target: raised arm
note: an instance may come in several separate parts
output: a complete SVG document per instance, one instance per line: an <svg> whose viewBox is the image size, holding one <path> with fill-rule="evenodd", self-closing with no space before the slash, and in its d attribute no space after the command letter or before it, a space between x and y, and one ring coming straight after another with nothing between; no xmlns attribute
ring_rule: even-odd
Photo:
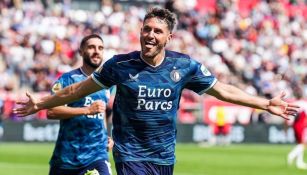
<svg viewBox="0 0 307 175"><path fill-rule="evenodd" d="M281 94L271 99L267 99L251 95L239 89L234 86L226 84L219 82L217 82L213 87L206 92L206 93L215 97L219 99L220 100L236 104L254 108L261 109L265 110L275 115L281 116L282 117L286 119L288 119L288 115L292 115L296 114L299 108L299 106L285 102L282 98L285 96L285 93L281 93Z"/></svg>
<svg viewBox="0 0 307 175"><path fill-rule="evenodd" d="M26 94L29 99L29 100L25 102L23 101L18 101L17 104L22 106L15 109L14 110L14 111L17 115L22 117L35 113L40 110L52 108L57 106L61 106L72 102L88 95L97 91L101 89L101 88L90 76L89 78L81 82L73 84L63 89L58 91L53 95L49 95L42 98L38 99L28 93Z"/></svg>

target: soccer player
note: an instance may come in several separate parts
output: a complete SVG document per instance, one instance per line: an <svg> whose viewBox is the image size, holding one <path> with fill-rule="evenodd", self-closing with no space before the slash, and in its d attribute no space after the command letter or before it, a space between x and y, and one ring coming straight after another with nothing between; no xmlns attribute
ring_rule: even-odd
<svg viewBox="0 0 307 175"><path fill-rule="evenodd" d="M53 96L48 96L38 99L27 93L29 101L19 101L20 106L13 111L20 116L25 116L36 112L41 109L50 108L59 105L58 102L65 104L80 98L104 88L108 88L115 85L117 89L113 107L113 129L112 134L115 144L113 150L113 155L115 162L116 170L118 175L130 174L139 175L172 175L175 161L176 127L176 117L182 90L185 88L192 90L199 94L207 93L221 100L255 108L266 110L273 114L286 118L297 111L297 106L288 103L282 100L285 94L283 93L269 100L263 98L252 96L233 86L225 84L220 82L207 70L205 66L192 59L187 55L172 51L166 50L165 47L171 40L176 19L173 13L165 9L159 8L153 8L146 15L144 19L140 34L141 51L136 51L126 54L116 55L111 59L104 63L103 67L94 72L88 79L79 83L70 86L57 92Z"/></svg>
<svg viewBox="0 0 307 175"><path fill-rule="evenodd" d="M111 149L113 145L113 141L108 137L105 110L106 106L104 105L108 102L109 94L108 90L99 90L99 91L73 102L68 103L64 106L55 107L48 110L48 119L60 119L60 128L54 151L50 163L50 175L59 175L66 174L81 175L93 173L95 172L101 175L110 175L111 173L108 158L108 145ZM83 38L81 42L79 52L83 59L83 65L79 68L63 74L54 84L52 89L52 93L56 93L62 89L70 85L84 80L88 78L90 74L94 72L101 64L103 59L103 51L104 47L102 38L98 35L92 34Z"/></svg>
<svg viewBox="0 0 307 175"><path fill-rule="evenodd" d="M291 165L295 160L295 164L298 169L307 169L307 163L304 162L304 150L306 149L307 145L307 102L302 100L301 97L302 97L300 93L298 99L297 103L301 108L301 109L296 116L293 122L292 126L297 144L295 146L288 154L287 157L287 161L288 165Z"/></svg>

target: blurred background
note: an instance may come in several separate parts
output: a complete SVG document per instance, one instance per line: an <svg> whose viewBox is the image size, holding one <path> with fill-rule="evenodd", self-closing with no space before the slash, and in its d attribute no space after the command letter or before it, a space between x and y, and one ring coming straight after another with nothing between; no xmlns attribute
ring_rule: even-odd
<svg viewBox="0 0 307 175"><path fill-rule="evenodd" d="M34 175L47 174L49 167L48 163L57 137L59 126L58 121L47 120L45 110L24 118L18 118L12 112L16 100L25 99L25 91L41 96L49 93L53 82L64 73L80 66L82 62L78 49L81 39L88 34L96 33L102 36L105 45L104 56L105 61L114 55L140 49L139 42L139 33L143 18L148 8L155 6L165 7L177 14L178 24L171 43L167 47L169 49L185 53L203 64L222 82L233 84L249 93L267 98L272 98L284 90L287 94L286 100L300 105L307 112L307 0L108 0L0 0L0 170L0 174L13 175ZM284 129L285 120L262 111L225 103L205 95L199 96L185 89L182 94L177 124L177 146L176 150L177 160L174 174L179 175L287 175L291 174L300 175L307 173L286 165L286 155L295 141L292 128ZM115 174L114 165L110 153L113 173ZM291 125L293 118L287 123ZM109 118L110 126L112 114Z"/></svg>
<svg viewBox="0 0 307 175"><path fill-rule="evenodd" d="M44 160L44 171L47 172L47 161L52 151L53 143L56 139L59 126L57 121L48 121L44 110L26 118L18 118L12 112L16 100L23 99L26 91L42 96L48 94L54 81L62 74L80 66L82 59L78 54L79 43L84 36L93 33L97 33L103 37L105 46L104 59L110 59L114 54L125 53L140 49L139 42L139 33L146 10L151 7L158 6L164 7L176 13L178 18L178 24L171 43L167 47L169 49L185 53L205 65L220 81L232 84L251 94L272 98L284 90L287 94L287 101L299 103L304 109L307 105L307 0L155 0L23 0L0 0L0 149L0 160L0 166L7 167L8 163L4 163L10 156L1 145L8 142L52 142L45 150L49 151ZM295 142L292 129L284 130L284 120L262 111L221 102L208 96L199 96L190 91L185 90L182 95L178 118L178 133L177 142L182 143L199 143L205 145L240 143L291 144ZM14 145L9 145L14 152L23 148ZM44 153L36 148L36 156ZM17 157L24 154L17 151ZM285 147L280 153L285 152Z"/></svg>

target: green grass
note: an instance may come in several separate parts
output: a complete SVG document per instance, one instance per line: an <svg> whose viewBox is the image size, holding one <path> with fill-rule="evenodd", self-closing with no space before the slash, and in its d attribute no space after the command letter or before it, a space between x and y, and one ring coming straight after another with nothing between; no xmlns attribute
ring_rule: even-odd
<svg viewBox="0 0 307 175"><path fill-rule="evenodd" d="M285 162L286 153L291 149L292 145L256 145L252 144L244 145L233 145L226 147L202 147L192 144L178 144L176 152L177 156L177 162L175 165L175 171L174 175L307 175L307 170L298 170L293 166L288 167ZM54 145L50 144L0 143L0 175L47 175L49 167L48 162L53 150ZM115 174L114 168L112 173Z"/></svg>

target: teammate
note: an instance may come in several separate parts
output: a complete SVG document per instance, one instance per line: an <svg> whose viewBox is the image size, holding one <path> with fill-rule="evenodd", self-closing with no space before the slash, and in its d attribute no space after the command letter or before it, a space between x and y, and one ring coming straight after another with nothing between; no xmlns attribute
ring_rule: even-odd
<svg viewBox="0 0 307 175"><path fill-rule="evenodd" d="M113 142L109 137L109 146L108 144L108 140L105 110L106 106L104 105L108 102L109 94L108 90L101 90L76 101L70 103L66 106L60 106L48 110L48 119L60 119L60 128L58 138L56 144L50 163L50 175L59 175L66 174L81 175L95 173L102 175L110 175L111 173L108 158L108 145L111 149ZM64 74L54 83L52 90L52 94L70 85L87 79L89 75L101 65L103 57L103 51L104 47L102 38L95 34L85 36L81 42L79 52L83 59L83 65L79 68Z"/></svg>
<svg viewBox="0 0 307 175"><path fill-rule="evenodd" d="M298 169L307 169L307 163L304 162L304 150L306 149L307 145L307 102L303 100L302 99L302 95L300 92L297 103L301 108L294 120L292 126L295 135L296 143L297 143L295 147L288 153L287 157L287 161L288 165L291 165L295 160L295 164Z"/></svg>
<svg viewBox="0 0 307 175"><path fill-rule="evenodd" d="M153 8L146 15L144 19L140 34L141 51L136 51L126 54L116 55L105 63L102 68L93 73L87 80L72 85L52 95L38 99L27 93L29 101L19 101L20 107L13 111L20 116L25 116L36 112L42 109L58 106L58 102L65 104L80 98L104 88L108 88L115 85L117 89L113 107L113 130L112 134L115 144L113 150L113 155L115 162L116 170L118 175L130 174L139 175L172 175L175 161L176 127L176 117L181 93L184 88L192 90L199 94L207 93L221 100L255 108L266 110L273 114L286 118L296 113L297 107L282 100L285 94L283 93L269 100L263 98L252 96L244 92L233 86L219 82L204 66L192 59L187 55L172 51L166 50L165 47L170 41L172 37L176 19L173 13L165 9L159 8Z"/></svg>

